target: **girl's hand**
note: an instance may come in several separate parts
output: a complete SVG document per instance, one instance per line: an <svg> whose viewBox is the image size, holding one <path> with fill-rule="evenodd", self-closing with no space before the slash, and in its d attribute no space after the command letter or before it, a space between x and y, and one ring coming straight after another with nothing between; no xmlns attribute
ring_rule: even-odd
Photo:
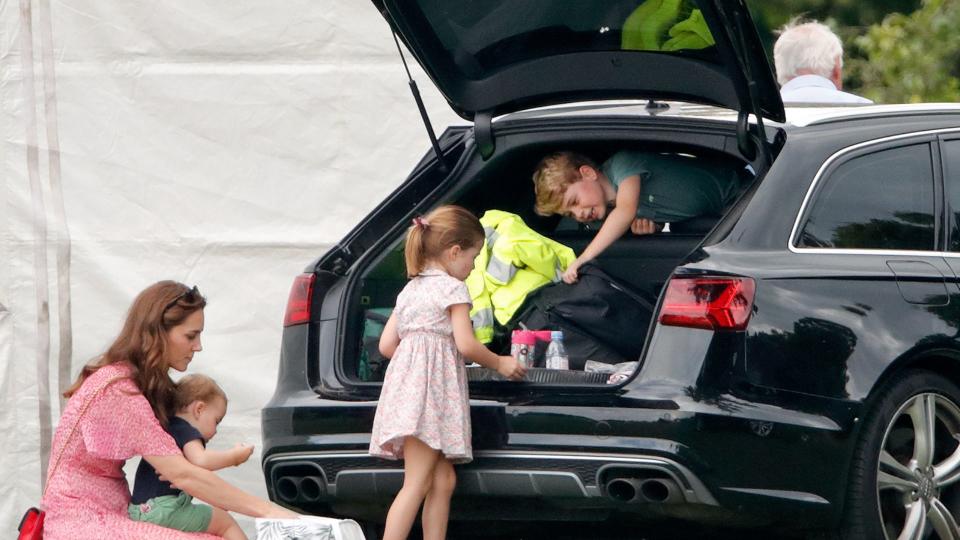
<svg viewBox="0 0 960 540"><path fill-rule="evenodd" d="M525 375L527 370L519 363L517 359L512 356L499 356L499 361L497 366L497 370L500 375L511 380L521 380Z"/></svg>

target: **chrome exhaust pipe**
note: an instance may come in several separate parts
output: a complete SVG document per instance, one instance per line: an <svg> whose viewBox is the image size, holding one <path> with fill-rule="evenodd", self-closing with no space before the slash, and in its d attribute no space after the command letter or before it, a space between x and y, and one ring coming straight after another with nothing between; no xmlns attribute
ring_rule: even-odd
<svg viewBox="0 0 960 540"><path fill-rule="evenodd" d="M276 480L275 488L278 496L280 499L286 502L292 502L296 501L300 493L300 482L296 477L288 476L283 476Z"/></svg>
<svg viewBox="0 0 960 540"><path fill-rule="evenodd" d="M300 479L299 484L299 491L302 498L308 502L316 502L325 494L325 486L321 477L315 476L307 476Z"/></svg>
<svg viewBox="0 0 960 540"><path fill-rule="evenodd" d="M679 485L671 479L661 478L650 478L642 481L638 490L638 497L641 501L645 502L665 504L680 502L683 498Z"/></svg>
<svg viewBox="0 0 960 540"><path fill-rule="evenodd" d="M615 478L606 483L606 491L609 497L615 501L629 503L638 502L638 495L640 494L643 480L635 478Z"/></svg>
<svg viewBox="0 0 960 540"><path fill-rule="evenodd" d="M683 500L682 492L679 486L674 480L666 478L614 478L607 482L605 486L606 493L612 499L618 502L629 503L642 503L667 504L679 502Z"/></svg>

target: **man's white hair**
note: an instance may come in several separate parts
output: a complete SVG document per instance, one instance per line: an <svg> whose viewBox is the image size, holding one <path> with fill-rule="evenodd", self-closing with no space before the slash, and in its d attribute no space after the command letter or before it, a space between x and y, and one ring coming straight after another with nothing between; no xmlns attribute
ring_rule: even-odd
<svg viewBox="0 0 960 540"><path fill-rule="evenodd" d="M778 82L782 85L803 72L814 74L829 78L839 57L842 66L842 43L829 27L816 21L805 22L793 20L782 28L774 47L774 59Z"/></svg>

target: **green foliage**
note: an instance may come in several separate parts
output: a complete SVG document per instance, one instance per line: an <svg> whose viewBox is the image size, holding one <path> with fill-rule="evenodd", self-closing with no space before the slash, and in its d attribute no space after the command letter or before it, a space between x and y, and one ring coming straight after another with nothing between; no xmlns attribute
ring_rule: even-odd
<svg viewBox="0 0 960 540"><path fill-rule="evenodd" d="M845 73L860 83L860 93L880 103L935 102L960 101L960 44L960 3L956 0L925 0L920 8L909 15L896 13L886 16L882 23L871 26L866 33L847 42L848 51L857 48L856 54L846 62Z"/></svg>
<svg viewBox="0 0 960 540"><path fill-rule="evenodd" d="M932 102L960 102L960 30L960 0L746 0L772 62L772 50L776 29L797 16L819 20L831 26L844 41L845 55L844 81L846 90L868 97L879 103Z"/></svg>

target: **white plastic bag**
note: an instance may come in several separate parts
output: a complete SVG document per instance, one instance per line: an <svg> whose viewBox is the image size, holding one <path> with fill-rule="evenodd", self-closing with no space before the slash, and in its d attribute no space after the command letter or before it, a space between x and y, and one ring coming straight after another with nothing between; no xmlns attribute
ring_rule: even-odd
<svg viewBox="0 0 960 540"><path fill-rule="evenodd" d="M362 530L355 521L347 519L340 519L312 516L303 516L298 519L274 519L260 518L256 519L257 540L365 540Z"/></svg>

